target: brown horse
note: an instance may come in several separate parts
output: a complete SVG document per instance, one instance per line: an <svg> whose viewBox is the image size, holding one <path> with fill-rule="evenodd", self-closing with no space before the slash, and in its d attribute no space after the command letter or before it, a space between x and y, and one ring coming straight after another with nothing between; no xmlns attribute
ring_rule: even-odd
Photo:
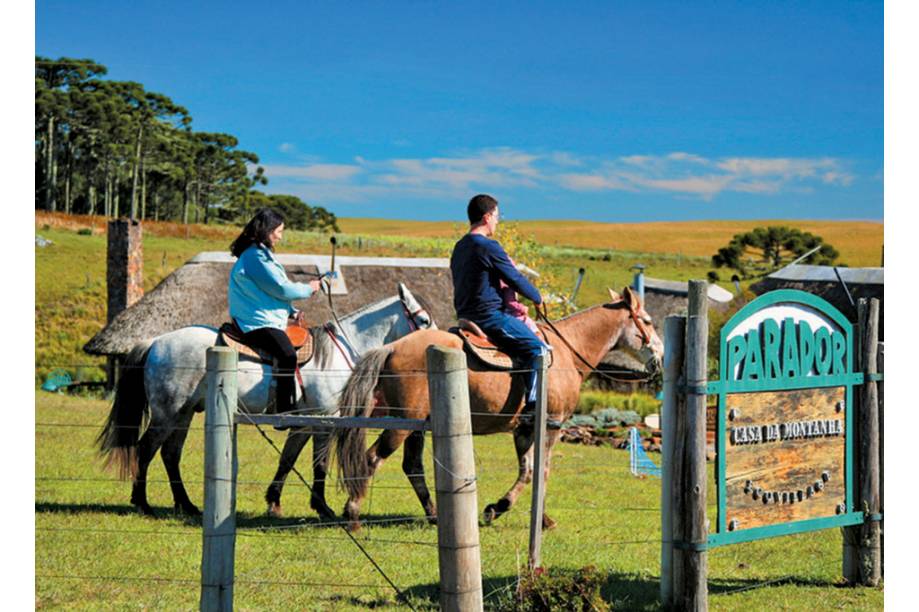
<svg viewBox="0 0 919 612"><path fill-rule="evenodd" d="M556 322L553 329L545 325L540 326L553 350L552 363L547 375L549 417L563 422L572 414L578 402L581 386L590 372L611 349L623 351L640 360L650 374L659 370L664 348L637 295L626 287L621 298L610 289L611 303L595 306ZM462 339L445 331L421 330L366 354L356 367L343 392L339 404L342 416L370 415L381 404L389 407L390 414L424 420L430 413L426 367L426 349L434 344L462 350ZM523 405L523 379L506 372L488 371L470 358L468 369L470 407L474 435L513 431L519 466L518 478L508 492L498 501L485 507L484 518L488 523L508 511L532 476L533 437L532 426L520 425L519 418ZM361 499L365 496L369 479L377 468L405 441L402 469L411 483L430 522L436 521L436 510L425 482L422 460L424 437L421 432L384 431L370 448L366 449L364 429L343 429L336 434L339 477L349 496L343 513L353 531L360 528L359 515ZM551 450L561 433L556 430L547 433L546 475L548 479ZM551 528L556 523L544 513L544 528Z"/></svg>

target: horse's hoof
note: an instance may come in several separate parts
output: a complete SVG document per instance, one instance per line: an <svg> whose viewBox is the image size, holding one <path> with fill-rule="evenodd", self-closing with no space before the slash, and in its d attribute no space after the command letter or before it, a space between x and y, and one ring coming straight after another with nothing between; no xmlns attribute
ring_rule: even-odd
<svg viewBox="0 0 919 612"><path fill-rule="evenodd" d="M202 513L198 507L190 503L185 504L176 504L174 508L177 513L184 514L191 517L197 517L202 516Z"/></svg>
<svg viewBox="0 0 919 612"><path fill-rule="evenodd" d="M135 508L140 515L155 518L156 514L150 506L146 503L139 504L135 504Z"/></svg>
<svg viewBox="0 0 919 612"><path fill-rule="evenodd" d="M549 517L549 516L543 513L542 529L545 531L552 530L557 526L557 522Z"/></svg>
<svg viewBox="0 0 919 612"><path fill-rule="evenodd" d="M483 510L483 519L485 524L489 525L499 516L497 512L495 504L490 504Z"/></svg>
<svg viewBox="0 0 919 612"><path fill-rule="evenodd" d="M334 512L324 501L311 499L310 506L311 509L317 512L320 517L325 520L335 520L337 517Z"/></svg>
<svg viewBox="0 0 919 612"><path fill-rule="evenodd" d="M267 509L267 516L275 518L283 518L283 514L282 509L280 504L275 502L269 502Z"/></svg>
<svg viewBox="0 0 919 612"><path fill-rule="evenodd" d="M351 533L356 533L360 532L362 527L360 521L348 521L346 527L347 531Z"/></svg>
<svg viewBox="0 0 919 612"><path fill-rule="evenodd" d="M437 516L435 512L434 514L430 514L426 515L426 519L429 525L436 526L437 524Z"/></svg>

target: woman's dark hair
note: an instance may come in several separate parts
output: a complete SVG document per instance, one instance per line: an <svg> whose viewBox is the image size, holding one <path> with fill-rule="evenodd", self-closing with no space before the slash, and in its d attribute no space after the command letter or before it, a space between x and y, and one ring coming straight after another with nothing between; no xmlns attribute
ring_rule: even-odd
<svg viewBox="0 0 919 612"><path fill-rule="evenodd" d="M230 246L231 254L238 258L250 245L262 243L268 246L267 239L268 235L280 225L285 222L284 216L278 210L268 207L260 209L243 229L241 233L233 242Z"/></svg>
<svg viewBox="0 0 919 612"><path fill-rule="evenodd" d="M481 221L485 214L493 211L498 205L498 201L489 195L484 194L480 194L473 197L470 201L467 207L467 215L471 224L475 224Z"/></svg>

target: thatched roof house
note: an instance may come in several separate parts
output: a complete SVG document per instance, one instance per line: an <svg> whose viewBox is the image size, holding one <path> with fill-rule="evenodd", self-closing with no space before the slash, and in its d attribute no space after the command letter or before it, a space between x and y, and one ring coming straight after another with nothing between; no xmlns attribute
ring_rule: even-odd
<svg viewBox="0 0 919 612"><path fill-rule="evenodd" d="M822 297L838 309L852 322L857 322L857 310L846 294L846 287L856 305L860 298L877 298L881 301L879 338L883 341L883 314L884 268L857 268L805 265L791 265L777 271L751 286L751 290L758 295L778 289L797 289Z"/></svg>
<svg viewBox="0 0 919 612"><path fill-rule="evenodd" d="M124 356L137 342L189 325L204 324L216 327L229 319L227 297L229 273L236 258L222 252L205 252L197 255L167 277L159 285L117 316L83 347L86 352L96 355ZM367 304L397 294L398 282L403 282L415 295L425 301L440 328L456 323L452 303L452 286L448 260L441 258L395 258L338 256L335 261L339 276L333 285L333 299L336 312L340 316ZM330 269L329 255L278 254L278 259L292 280L305 282ZM305 312L308 320L315 323L332 320L327 300L322 295L294 304Z"/></svg>

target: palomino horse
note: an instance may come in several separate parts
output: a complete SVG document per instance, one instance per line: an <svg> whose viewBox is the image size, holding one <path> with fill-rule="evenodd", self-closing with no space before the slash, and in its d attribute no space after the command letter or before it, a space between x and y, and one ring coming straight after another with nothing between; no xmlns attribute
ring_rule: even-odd
<svg viewBox="0 0 919 612"><path fill-rule="evenodd" d="M585 310L554 323L554 329L540 325L553 349L553 362L547 373L548 416L563 422L572 414L578 402L581 386L590 372L611 349L623 351L640 360L650 374L661 368L663 345L636 294L626 287L621 297L610 290L611 302ZM434 344L462 350L462 339L448 332L429 330L416 333L367 354L358 364L342 394L339 406L342 416L352 416L362 409L364 416L372 413L375 397L387 406L399 408L401 417L424 419L430 414L427 378L417 374L426 370L426 349ZM487 371L470 359L468 376L473 434L489 434L513 430L519 468L517 480L500 500L484 509L485 521L490 522L509 510L532 477L533 426L518 426L518 418L523 406L523 380L506 372ZM402 469L411 483L429 520L436 520L436 510L425 482L422 460L424 438L422 432L384 431L370 448L366 448L363 428L336 431L339 477L349 496L343 512L352 530L360 529L359 515L361 500L366 495L368 481L377 468L405 441ZM552 447L560 437L560 431L548 431L546 470L547 478ZM556 523L544 513L544 528L551 528Z"/></svg>
<svg viewBox="0 0 919 612"><path fill-rule="evenodd" d="M133 478L131 501L143 514L153 514L146 497L146 477L149 464L159 448L168 475L176 509L196 516L201 512L190 500L183 485L179 468L182 450L194 413L203 411L205 398L206 350L217 342L217 329L204 326L193 326L180 329L136 345L127 358L110 415L98 439L99 446L108 463L117 463L121 476ZM316 414L335 414L340 394L348 378L352 364L364 353L421 328L436 327L431 317L406 287L399 283L399 294L363 307L339 319L340 326L330 324L314 329L314 356L301 369L303 387L297 389L298 411ZM310 436L314 435L314 483L310 505L327 519L336 515L326 504L324 484L327 470L329 431L296 429L289 433L275 478L266 496L276 515L280 515L280 496L284 481ZM272 397L271 366L244 358L239 361L237 386L240 411L253 414L264 412ZM141 436L143 421L150 422Z"/></svg>

